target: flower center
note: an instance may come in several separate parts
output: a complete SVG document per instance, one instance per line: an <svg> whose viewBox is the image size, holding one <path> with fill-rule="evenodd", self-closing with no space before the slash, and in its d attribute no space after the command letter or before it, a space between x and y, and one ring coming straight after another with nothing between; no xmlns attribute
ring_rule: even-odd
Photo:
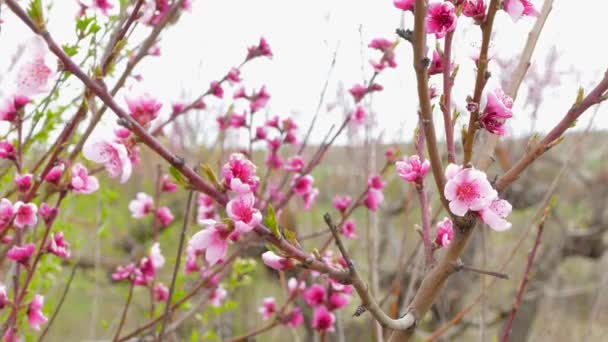
<svg viewBox="0 0 608 342"><path fill-rule="evenodd" d="M458 187L457 192L457 198L462 201L470 201L478 197L478 194L477 189L473 183L463 183Z"/></svg>

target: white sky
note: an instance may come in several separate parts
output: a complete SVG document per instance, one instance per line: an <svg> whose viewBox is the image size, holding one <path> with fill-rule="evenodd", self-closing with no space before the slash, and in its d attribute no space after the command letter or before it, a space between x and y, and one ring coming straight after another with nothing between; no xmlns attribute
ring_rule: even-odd
<svg viewBox="0 0 608 342"><path fill-rule="evenodd" d="M367 60L379 56L365 46L375 37L394 38L394 31L400 24L401 12L394 8L391 0L311 0L307 1L263 0L193 0L193 12L183 15L177 26L171 28L164 34L161 46L162 56L149 58L135 70L144 76L144 82L133 86L138 91L146 90L166 102L164 110L168 111L171 103L185 94L193 96L205 90L211 80L218 79L230 68L242 61L248 45L256 44L260 36L266 37L274 53L273 60L257 60L245 67L242 74L248 87L266 84L271 96L268 113L283 115L296 112L301 126L307 126L314 112L334 51L338 45L337 62L330 81L325 102L333 101L340 81L348 88L372 74ZM608 65L608 49L598 33L605 30L608 1L586 0L572 1L556 0L533 59L542 71L545 57L551 46L556 46L561 55L557 65L560 70L576 69L580 74L580 79L573 77L562 78L560 85L543 93L545 100L540 111L537 129L546 133L572 105L579 84L588 89L601 78ZM398 68L387 70L377 79L386 89L373 97L373 108L377 115L378 132L384 131L385 140L410 139L415 126L417 104L410 46L403 41L397 48ZM462 18L457 26L455 56L460 68L453 96L461 107L473 87L474 66L469 57L471 42L479 38L479 30L471 25L467 18ZM494 40L496 55L505 58L515 55L521 48L534 21L528 18L515 23L503 12L499 12L495 24L497 31ZM6 7L2 9L4 22L0 36L0 70L4 70L18 43L30 35L28 29L13 16ZM56 0L50 19L49 29L60 43L72 42L76 0ZM522 87L510 125L515 135L529 133L529 108L523 108L526 90ZM314 137L320 139L332 123L341 122L342 114L338 111L327 113L323 110ZM608 118L605 107L597 114L595 128L608 129ZM413 28L413 16L408 12L405 16L405 27ZM362 54L359 27L362 27L364 49ZM492 63L489 69L497 75L497 65ZM439 75L430 82L440 86ZM105 123L106 129L113 125L113 118ZM441 115L437 107L435 114L441 124ZM488 89L499 80L493 77ZM585 127L585 119L577 127ZM537 7L541 7L542 1L536 1ZM466 122L461 116L459 124ZM431 37L428 44L435 44Z"/></svg>

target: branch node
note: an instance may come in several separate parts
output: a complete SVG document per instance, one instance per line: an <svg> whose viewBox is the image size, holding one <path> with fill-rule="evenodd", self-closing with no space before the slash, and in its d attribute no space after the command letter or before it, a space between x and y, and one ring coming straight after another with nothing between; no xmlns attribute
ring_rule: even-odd
<svg viewBox="0 0 608 342"><path fill-rule="evenodd" d="M359 305L356 310L353 314L352 316L355 317L359 317L364 313L367 311L367 310L364 305Z"/></svg>
<svg viewBox="0 0 608 342"><path fill-rule="evenodd" d="M413 31L409 29L396 28L396 34L400 37L407 41L409 41L411 44L413 41Z"/></svg>

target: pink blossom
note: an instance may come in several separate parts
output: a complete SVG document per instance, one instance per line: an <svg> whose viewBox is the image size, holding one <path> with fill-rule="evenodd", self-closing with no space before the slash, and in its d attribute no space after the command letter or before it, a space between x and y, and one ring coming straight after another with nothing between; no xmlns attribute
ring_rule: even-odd
<svg viewBox="0 0 608 342"><path fill-rule="evenodd" d="M371 93L377 91L382 91L383 87L377 83L373 83L372 85L368 87L358 84L352 87L349 91L353 97L355 101L355 103L359 103L368 93Z"/></svg>
<svg viewBox="0 0 608 342"><path fill-rule="evenodd" d="M311 191L313 187L314 179L311 175L306 175L302 176L299 174L295 174L291 184L292 189L295 194L303 196Z"/></svg>
<svg viewBox="0 0 608 342"><path fill-rule="evenodd" d="M277 152L278 150L281 146L282 142L280 139L280 138L277 137L272 139L267 140L268 148L269 148L271 152Z"/></svg>
<svg viewBox="0 0 608 342"><path fill-rule="evenodd" d="M449 203L450 211L455 215L460 216L464 216L468 210L478 211L488 206L497 195L497 192L493 189L484 172L471 168L464 168L451 178L447 182L444 189L444 194Z"/></svg>
<svg viewBox="0 0 608 342"><path fill-rule="evenodd" d="M335 292L330 295L328 302L328 309L332 311L338 309L339 309L347 305L350 301L350 297L342 293L336 292Z"/></svg>
<svg viewBox="0 0 608 342"><path fill-rule="evenodd" d="M243 185L247 185L252 192L255 192L259 183L259 179L256 175L257 169L255 165L241 153L232 153L229 160L222 168L223 182L225 186L233 191L235 191Z"/></svg>
<svg viewBox="0 0 608 342"><path fill-rule="evenodd" d="M319 194L319 192L318 188L313 188L312 190L303 195L304 207L305 211L311 208Z"/></svg>
<svg viewBox="0 0 608 342"><path fill-rule="evenodd" d="M534 17L539 15L539 13L536 9L533 4L530 0L505 0L503 3L503 8L510 16L514 22L519 20L522 16L534 16Z"/></svg>
<svg viewBox="0 0 608 342"><path fill-rule="evenodd" d="M141 126L145 126L157 117L162 106L162 104L148 94L144 94L144 95L136 97L126 97L125 100L127 104L130 114L136 122L137 121Z"/></svg>
<svg viewBox="0 0 608 342"><path fill-rule="evenodd" d="M134 273L136 268L135 264L131 263L125 266L118 266L116 270L112 275L112 280L117 281L123 280L128 278Z"/></svg>
<svg viewBox="0 0 608 342"><path fill-rule="evenodd" d="M364 201L365 206L371 211L376 212L379 207L380 203L384 200L384 196L381 190L370 188L367 192Z"/></svg>
<svg viewBox="0 0 608 342"><path fill-rule="evenodd" d="M290 130L286 132L284 140L285 143L288 144L296 145L298 142L298 140L294 130Z"/></svg>
<svg viewBox="0 0 608 342"><path fill-rule="evenodd" d="M161 191L164 192L172 193L176 191L177 189L177 185L172 181L168 175L163 175L161 181Z"/></svg>
<svg viewBox="0 0 608 342"><path fill-rule="evenodd" d="M0 201L0 230L6 228L13 219L14 213L14 209L12 204L11 201L3 197Z"/></svg>
<svg viewBox="0 0 608 342"><path fill-rule="evenodd" d="M136 199L130 201L128 207L131 212L131 216L134 218L142 218L149 214L152 210L154 206L153 198L145 193L140 192L136 194Z"/></svg>
<svg viewBox="0 0 608 342"><path fill-rule="evenodd" d="M243 233L250 231L262 221L262 216L258 209L255 208L255 197L253 193L243 193L245 194L240 194L230 200L226 207L227 216L234 221L237 230Z"/></svg>
<svg viewBox="0 0 608 342"><path fill-rule="evenodd" d="M394 0L393 3L395 7L404 11L413 11L414 3L415 5L415 0Z"/></svg>
<svg viewBox="0 0 608 342"><path fill-rule="evenodd" d="M304 323L304 317L300 308L299 307L295 307L287 314L286 319L286 325L293 328L297 328L299 326L303 323Z"/></svg>
<svg viewBox="0 0 608 342"><path fill-rule="evenodd" d="M267 297L263 299L263 303L261 307L257 311L262 315L262 319L264 320L268 320L275 313L277 309L276 304L274 297Z"/></svg>
<svg viewBox="0 0 608 342"><path fill-rule="evenodd" d="M22 339L15 335L16 333L15 329L12 327L8 327L3 337L3 340L6 342L22 342Z"/></svg>
<svg viewBox="0 0 608 342"><path fill-rule="evenodd" d="M380 60L376 62L377 61L370 60L370 62L376 72L379 72L383 70L387 67L394 68L397 66L395 59L394 48L395 43L383 38L376 38L367 46L378 50L382 52L382 56Z"/></svg>
<svg viewBox="0 0 608 342"><path fill-rule="evenodd" d="M446 167L445 176L447 180L449 180L453 178L463 169L462 166L454 164L455 163L451 163Z"/></svg>
<svg viewBox="0 0 608 342"><path fill-rule="evenodd" d="M358 237L355 231L356 229L356 225L354 221L349 219L345 221L340 230L340 231L346 238L351 239L357 239Z"/></svg>
<svg viewBox="0 0 608 342"><path fill-rule="evenodd" d="M69 250L70 244L64 239L63 232L57 232L59 233L52 234L50 238L50 242L46 246L47 251L61 258L69 258L71 254Z"/></svg>
<svg viewBox="0 0 608 342"><path fill-rule="evenodd" d="M363 107L363 106L358 105L350 116L351 120L358 124L364 124L367 116L367 113Z"/></svg>
<svg viewBox="0 0 608 342"><path fill-rule="evenodd" d="M257 46L252 46L248 48L247 60L249 60L257 57L264 56L270 58L274 57L273 56L271 49L264 37L261 37L259 42Z"/></svg>
<svg viewBox="0 0 608 342"><path fill-rule="evenodd" d="M43 202L40 207L39 209L39 213L40 215L43 219L46 224L48 224L57 216L59 211L58 208L49 206L48 204Z"/></svg>
<svg viewBox="0 0 608 342"><path fill-rule="evenodd" d="M217 215L213 199L208 196L203 194L199 194L199 197L197 201L198 206L197 217L197 224L201 225L208 219L214 219Z"/></svg>
<svg viewBox="0 0 608 342"><path fill-rule="evenodd" d="M35 36L26 43L25 51L29 54L20 60L19 66L16 70L15 83L16 81L16 89L15 93L27 97L45 92L49 90L48 84L56 69L57 62L49 51L43 39L39 36Z"/></svg>
<svg viewBox="0 0 608 342"><path fill-rule="evenodd" d="M302 170L304 166L304 162L303 158L299 155L295 155L297 156L290 157L287 162L285 166L284 165L285 170L293 172L298 172Z"/></svg>
<svg viewBox="0 0 608 342"><path fill-rule="evenodd" d="M167 287L163 284L161 283L157 283L159 284L156 284L153 290L153 293L155 301L160 302L165 302L168 300L169 296L169 291Z"/></svg>
<svg viewBox="0 0 608 342"><path fill-rule="evenodd" d="M221 286L219 286L211 292L209 296L208 295L209 304L214 307L219 307L227 296L227 291Z"/></svg>
<svg viewBox="0 0 608 342"><path fill-rule="evenodd" d="M233 128L236 128L247 127L247 115L246 113L240 114L236 113L232 113L229 118L229 126Z"/></svg>
<svg viewBox="0 0 608 342"><path fill-rule="evenodd" d="M339 195L335 196L332 202L333 207L341 213L344 213L352 203L352 199L351 197L347 195L343 195L343 196Z"/></svg>
<svg viewBox="0 0 608 342"><path fill-rule="evenodd" d="M396 155L396 151L395 148L391 147L390 147L384 152L384 156L387 162L391 162L395 160Z"/></svg>
<svg viewBox="0 0 608 342"><path fill-rule="evenodd" d="M164 265L165 261L165 259L161 252L160 246L158 242L157 242L152 245L152 246L150 250L149 258L153 267L155 270L159 270Z"/></svg>
<svg viewBox="0 0 608 342"><path fill-rule="evenodd" d="M72 166L71 175L72 179L70 184L74 193L83 194L89 194L94 192L99 189L99 184L97 178L93 176L88 176L88 171L81 163L77 163Z"/></svg>
<svg viewBox="0 0 608 342"><path fill-rule="evenodd" d="M316 330L322 332L334 332L335 315L328 311L326 307L321 305L314 310L312 321L312 327Z"/></svg>
<svg viewBox="0 0 608 342"><path fill-rule="evenodd" d="M512 212L512 205L507 201L503 199L495 198L490 205L484 208L480 212L480 216L483 222L489 225L493 229L497 231L503 231L511 228L512 224L504 219Z"/></svg>
<svg viewBox="0 0 608 342"><path fill-rule="evenodd" d="M310 287L304 291L303 296L304 300L309 306L314 307L321 305L325 302L326 298L326 289L322 286L318 284L314 284Z"/></svg>
<svg viewBox="0 0 608 342"><path fill-rule="evenodd" d="M279 128L279 118L278 116L274 116L274 117L270 119L265 122L265 126L277 128Z"/></svg>
<svg viewBox="0 0 608 342"><path fill-rule="evenodd" d="M404 158L404 159L395 163L397 172L400 177L404 180L411 182L421 181L424 177L430 168L430 164L428 160L421 162L419 155L413 155L408 158Z"/></svg>
<svg viewBox="0 0 608 342"><path fill-rule="evenodd" d="M505 120L513 116L512 111L513 102L510 96L506 95L499 87L493 91L488 93L486 106L483 112L479 117L479 124L491 133L501 136L506 135L506 131L504 126Z"/></svg>
<svg viewBox="0 0 608 342"><path fill-rule="evenodd" d="M64 163L60 163L51 168L51 169L47 174L44 179L47 182L56 185L58 185L62 175L65 169L65 165Z"/></svg>
<svg viewBox="0 0 608 342"><path fill-rule="evenodd" d="M255 113L256 112L265 106L270 98L270 94L266 91L266 87L262 86L258 92L254 92L249 99L250 101L250 109L251 113Z"/></svg>
<svg viewBox="0 0 608 342"><path fill-rule="evenodd" d="M262 254L262 259L265 265L275 270L280 271L288 269L293 267L293 263L291 259L278 255L271 251L267 251Z"/></svg>
<svg viewBox="0 0 608 342"><path fill-rule="evenodd" d="M212 81L210 84L210 93L217 97L218 98L223 98L224 91L221 85L218 81Z"/></svg>
<svg viewBox="0 0 608 342"><path fill-rule="evenodd" d="M290 295L294 295L296 292L300 292L306 289L306 285L304 281L298 281L296 278L292 277L288 280L287 284Z"/></svg>
<svg viewBox="0 0 608 342"><path fill-rule="evenodd" d="M462 14L467 17L474 19L477 24L482 23L485 17L486 10L486 6L484 0L465 0L463 4Z"/></svg>
<svg viewBox="0 0 608 342"><path fill-rule="evenodd" d="M262 126L258 127L256 127L255 135L255 139L258 140L265 140L267 137L267 133L264 127Z"/></svg>
<svg viewBox="0 0 608 342"><path fill-rule="evenodd" d="M9 303L10 305L10 301L7 294L5 285L0 283L0 310L5 308Z"/></svg>
<svg viewBox="0 0 608 342"><path fill-rule="evenodd" d="M37 208L36 204L32 203L24 203L20 201L15 203L14 208L15 213L14 224L17 228L22 228L26 226L34 227L38 221L37 216Z"/></svg>
<svg viewBox="0 0 608 342"><path fill-rule="evenodd" d="M27 96L16 95L14 96L10 96L2 101L2 103L0 106L0 121L4 121L13 122L17 116L17 114L31 101Z"/></svg>
<svg viewBox="0 0 608 342"><path fill-rule="evenodd" d="M435 244L440 247L445 247L449 245L453 238L454 233L453 228L453 224L451 220L447 217L446 217L437 224L437 230L436 235Z"/></svg>
<svg viewBox="0 0 608 342"><path fill-rule="evenodd" d="M7 253L7 257L10 259L23 264L27 263L30 258L34 252L36 247L34 243L29 243L21 246L13 245Z"/></svg>
<svg viewBox="0 0 608 342"><path fill-rule="evenodd" d="M174 217L171 211L168 207L161 207L156 210L156 217L159 221L163 227L165 227L171 224L171 223L174 219Z"/></svg>
<svg viewBox="0 0 608 342"><path fill-rule="evenodd" d="M142 14L139 20L145 25L150 26L154 26L161 22L170 9L168 0L158 0L154 1L145 2L142 10Z"/></svg>
<svg viewBox="0 0 608 342"><path fill-rule="evenodd" d="M94 143L86 144L83 149L83 155L88 159L94 162L103 164L112 178L120 177L120 182L123 183L127 181L131 174L132 170L132 164L126 148L123 144L115 142L99 141Z"/></svg>
<svg viewBox="0 0 608 342"><path fill-rule="evenodd" d="M437 39L442 38L449 32L455 30L457 18L455 11L455 6L449 0L444 2L435 2L428 5L428 12L426 20L427 29L427 33L434 33Z"/></svg>
<svg viewBox="0 0 608 342"><path fill-rule="evenodd" d="M384 188L385 186L384 182L382 182L380 175L373 175L369 177L368 182L368 187L372 189L380 190Z"/></svg>
<svg viewBox="0 0 608 342"><path fill-rule="evenodd" d="M27 311L28 323L32 328L36 330L40 330L40 325L46 323L48 319L44 315L42 312L42 308L44 303L44 298L42 295L36 294L31 302L28 307Z"/></svg>
<svg viewBox="0 0 608 342"><path fill-rule="evenodd" d="M230 238L231 233L225 224L212 220L207 220L203 223L207 228L195 233L189 240L188 245L192 252L205 253L205 260L212 266L223 261L225 259Z"/></svg>
<svg viewBox="0 0 608 342"><path fill-rule="evenodd" d="M431 63L428 69L428 74L431 75L439 74L443 73L444 67L442 62L442 58L439 54L437 50L433 50L433 57L431 61Z"/></svg>
<svg viewBox="0 0 608 342"><path fill-rule="evenodd" d="M13 160L15 157L15 153L13 145L7 141L0 141L0 158Z"/></svg>
<svg viewBox="0 0 608 342"><path fill-rule="evenodd" d="M238 83L241 81L240 74L240 70L237 68L233 67L228 73L226 76L226 79L232 84Z"/></svg>
<svg viewBox="0 0 608 342"><path fill-rule="evenodd" d="M97 11L101 12L105 16L109 16L117 12L111 10L115 7L111 0L79 0L80 5L83 7L81 11L83 13L80 15L84 15L84 11L87 9L92 9L93 11Z"/></svg>
<svg viewBox="0 0 608 342"><path fill-rule="evenodd" d="M19 192L27 192L31 186L32 185L32 181L33 175L28 173L26 174L17 174L14 179L14 182L16 187Z"/></svg>

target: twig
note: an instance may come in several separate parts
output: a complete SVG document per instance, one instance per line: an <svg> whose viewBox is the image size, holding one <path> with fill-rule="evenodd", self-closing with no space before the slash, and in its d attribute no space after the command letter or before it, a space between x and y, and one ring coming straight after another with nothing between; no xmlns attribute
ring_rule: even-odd
<svg viewBox="0 0 608 342"><path fill-rule="evenodd" d="M498 272L485 270L465 265L461 261L453 264L455 265L457 271L464 270L465 270L481 274L486 275L492 276L501 279L506 279L504 280L510 279L509 275L505 273Z"/></svg>
<svg viewBox="0 0 608 342"><path fill-rule="evenodd" d="M455 163L456 160L456 156L454 140L454 126L452 122L451 103L451 92L454 81L451 74L451 59L452 41L454 30L446 34L444 42L444 48L442 61L443 71L442 78L443 76L443 93L441 107L443 112L446 143L449 163Z"/></svg>
<svg viewBox="0 0 608 342"><path fill-rule="evenodd" d="M131 303L134 288L135 284L134 279L128 279L130 280L129 291L126 300L122 313L118 328L113 339L114 342L118 341L119 336L126 319L126 316Z"/></svg>
<svg viewBox="0 0 608 342"><path fill-rule="evenodd" d="M545 214L538 225L537 233L534 245L528 257L528 260L525 271L523 276L511 311L501 337L501 342L505 342L508 341L511 331L513 322L517 313L518 308L520 304L527 285L531 277L531 271L538 248L540 244L545 222L548 216L550 208L548 206L545 210Z"/></svg>
<svg viewBox="0 0 608 342"><path fill-rule="evenodd" d="M425 266L429 268L433 261L433 249L430 237L430 233L431 227L429 206L424 184L424 178L419 176L415 185L420 205L422 228L422 238L425 254ZM420 160L424 160L424 150L425 136L424 131L422 128L422 120L419 120L419 127L416 145L417 154L420 158Z"/></svg>
<svg viewBox="0 0 608 342"><path fill-rule="evenodd" d="M166 302L165 308L164 319L158 336L158 340L162 341L164 332L167 324L169 320L170 314L171 302L174 291L177 275L179 269L182 251L183 247L189 220L190 216L191 205L193 197L194 192L190 190L188 197L186 210L178 247L174 269L168 298Z"/></svg>
<svg viewBox="0 0 608 342"><path fill-rule="evenodd" d="M77 263L75 263L72 269L62 295L51 317L40 336L38 341L43 341L55 320L64 302L71 287L72 281L76 273L77 267Z"/></svg>

